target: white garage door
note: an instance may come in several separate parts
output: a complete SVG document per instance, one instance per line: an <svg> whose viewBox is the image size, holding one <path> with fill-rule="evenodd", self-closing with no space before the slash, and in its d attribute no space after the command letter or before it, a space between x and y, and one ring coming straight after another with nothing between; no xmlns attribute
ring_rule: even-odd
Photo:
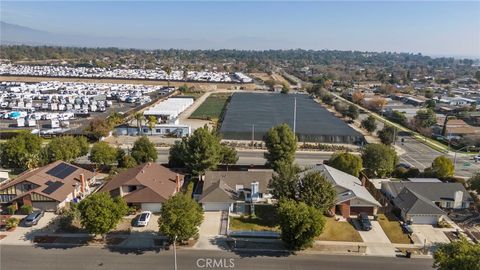
<svg viewBox="0 0 480 270"><path fill-rule="evenodd" d="M142 203L141 205L142 211L150 211L154 213L159 212L160 212L162 205L161 203Z"/></svg>
<svg viewBox="0 0 480 270"><path fill-rule="evenodd" d="M436 216L424 215L426 216L421 215L411 216L412 223L415 224L436 224L438 220L438 217Z"/></svg>
<svg viewBox="0 0 480 270"><path fill-rule="evenodd" d="M203 207L204 211L228 211L231 205L230 203L203 203Z"/></svg>

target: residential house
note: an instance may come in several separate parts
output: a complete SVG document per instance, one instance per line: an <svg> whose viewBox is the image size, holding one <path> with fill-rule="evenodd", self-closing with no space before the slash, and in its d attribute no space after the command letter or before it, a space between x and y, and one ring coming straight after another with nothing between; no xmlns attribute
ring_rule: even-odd
<svg viewBox="0 0 480 270"><path fill-rule="evenodd" d="M335 207L331 211L339 214L348 219L352 215L356 215L362 212L364 212L370 215L376 215L378 209L381 205L370 193L365 186L365 182L352 175L346 173L324 164L315 166L311 169L303 173L306 173L312 171L317 171L321 173L335 188L337 195L335 199Z"/></svg>
<svg viewBox="0 0 480 270"><path fill-rule="evenodd" d="M113 196L120 196L126 201L129 206L133 206L145 211L158 212L161 210L162 204L179 191L183 183L183 177L168 168L156 163L149 162L127 170L116 175L101 188L99 192L108 192Z"/></svg>
<svg viewBox="0 0 480 270"><path fill-rule="evenodd" d="M270 203L272 196L269 191L268 184L272 178L273 174L273 170L250 170L246 171L206 171L203 181L199 181L194 191L194 197L202 206L205 211L228 211L240 213L250 213L252 205L260 203Z"/></svg>
<svg viewBox="0 0 480 270"><path fill-rule="evenodd" d="M55 211L66 206L71 202L82 198L90 193L90 184L95 181L95 173L63 161L57 161L42 167L27 171L21 174L14 179L4 182L0 186L0 203L2 206L15 205L19 208L24 205L31 205L36 209L41 209L47 211Z"/></svg>
<svg viewBox="0 0 480 270"><path fill-rule="evenodd" d="M6 171L0 171L0 183L4 182L5 181L9 180L9 173Z"/></svg>
<svg viewBox="0 0 480 270"><path fill-rule="evenodd" d="M475 134L476 132L475 128L471 126L462 120L460 119L450 119L452 120L448 120L446 130L446 134L445 134L448 139L458 139L465 136ZM442 134L444 125L445 117L440 117L438 118L437 119L437 124L435 124L432 128L432 133L437 135L441 135Z"/></svg>
<svg viewBox="0 0 480 270"><path fill-rule="evenodd" d="M394 206L400 209L403 220L416 224L437 224L446 214L445 209L462 209L469 208L473 200L463 185L459 183L446 183L438 181L427 181L423 180L419 181L415 181L382 182L381 187L382 192L391 200Z"/></svg>

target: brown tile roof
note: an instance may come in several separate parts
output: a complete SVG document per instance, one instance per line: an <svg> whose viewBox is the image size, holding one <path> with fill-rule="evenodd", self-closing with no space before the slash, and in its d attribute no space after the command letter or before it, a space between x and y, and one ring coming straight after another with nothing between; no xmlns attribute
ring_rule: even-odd
<svg viewBox="0 0 480 270"><path fill-rule="evenodd" d="M177 173L157 163L146 163L120 173L107 182L107 184L101 188L100 192L110 192L124 186L137 186L137 190L129 193L124 196L124 199L129 203L165 202L169 197L176 193L176 179ZM183 176L179 176L182 183L183 181Z"/></svg>
<svg viewBox="0 0 480 270"><path fill-rule="evenodd" d="M0 190L16 185L23 182L29 182L39 186L38 187L26 193L18 194L16 198L20 198L27 194L34 193L42 195L60 202L65 200L67 196L73 192L78 184L80 186L80 174L84 174L86 182L95 176L95 173L60 160L52 163L45 166L24 172L12 180L0 185ZM62 179L47 173L50 170L62 164L74 167L76 169ZM58 188L52 188L52 184L58 183ZM51 192L48 190L54 190Z"/></svg>

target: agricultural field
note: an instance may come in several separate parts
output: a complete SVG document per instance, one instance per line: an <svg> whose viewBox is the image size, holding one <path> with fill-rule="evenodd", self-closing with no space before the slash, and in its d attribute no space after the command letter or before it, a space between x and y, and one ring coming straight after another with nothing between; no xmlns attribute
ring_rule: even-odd
<svg viewBox="0 0 480 270"><path fill-rule="evenodd" d="M189 118L191 119L214 120L218 120L220 117L231 95L229 94L220 93L218 94L212 94L193 112Z"/></svg>

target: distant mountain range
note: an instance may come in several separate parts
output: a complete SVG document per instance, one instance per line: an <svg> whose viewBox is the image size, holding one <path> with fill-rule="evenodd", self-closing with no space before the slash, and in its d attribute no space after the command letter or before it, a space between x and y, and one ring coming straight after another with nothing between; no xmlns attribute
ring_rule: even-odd
<svg viewBox="0 0 480 270"><path fill-rule="evenodd" d="M157 38L138 38L116 37L101 37L95 36L54 33L0 21L0 36L1 44L6 45L47 45L83 47L110 47L127 48L150 49L168 49L172 48L181 49L238 49L238 45L242 43L242 49L283 49L289 43L281 40L273 40L255 37L238 37L220 41L215 41L203 39L193 39L183 38L179 39ZM248 44L256 44L254 48L248 48Z"/></svg>

